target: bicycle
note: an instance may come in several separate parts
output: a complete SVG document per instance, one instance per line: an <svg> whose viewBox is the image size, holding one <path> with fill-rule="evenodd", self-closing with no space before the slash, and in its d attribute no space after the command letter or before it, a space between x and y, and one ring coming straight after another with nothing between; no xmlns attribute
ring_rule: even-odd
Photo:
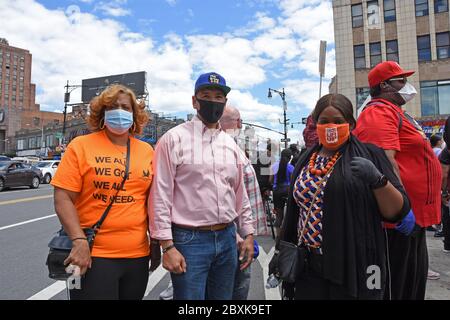
<svg viewBox="0 0 450 320"><path fill-rule="evenodd" d="M267 225L270 226L272 234L273 239L276 239L274 226L275 220L275 219L272 213L272 207L271 203L273 202L271 196L265 195L263 198L264 209L266 214Z"/></svg>

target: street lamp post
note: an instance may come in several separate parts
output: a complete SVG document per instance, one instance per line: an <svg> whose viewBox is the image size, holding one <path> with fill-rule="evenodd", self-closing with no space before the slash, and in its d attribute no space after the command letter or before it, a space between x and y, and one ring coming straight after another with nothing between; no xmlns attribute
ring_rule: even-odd
<svg viewBox="0 0 450 320"><path fill-rule="evenodd" d="M272 92L278 93L282 99L283 103L283 106L284 120L282 124L284 124L284 138L285 148L288 148L288 140L287 136L288 130L287 128L289 119L288 120L286 114L287 110L286 95L284 89L284 88L280 91L273 89L269 88L268 97L269 99L272 98Z"/></svg>
<svg viewBox="0 0 450 320"><path fill-rule="evenodd" d="M64 97L64 101L65 105L64 106L64 110L63 115L64 113L63 124L62 139L62 143L65 143L66 120L67 116L67 108L69 104L70 100L70 93L76 89L78 88L82 88L84 86L82 85L69 85L69 81L67 79L67 83L65 87L66 91Z"/></svg>

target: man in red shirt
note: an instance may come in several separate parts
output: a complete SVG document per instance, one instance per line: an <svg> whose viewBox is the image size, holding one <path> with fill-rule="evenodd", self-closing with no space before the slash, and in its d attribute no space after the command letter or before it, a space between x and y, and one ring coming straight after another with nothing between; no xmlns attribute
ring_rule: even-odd
<svg viewBox="0 0 450 320"><path fill-rule="evenodd" d="M401 179L411 202L417 225L413 234L408 236L395 229L393 225L386 225L388 238L389 264L391 274L390 289L386 293L385 299L424 299L425 295L428 266L428 256L426 242L426 228L434 224L440 224L440 189L441 175L440 164L419 124L400 107L415 97L416 92L413 86L407 82L407 77L412 75L415 71L405 71L395 62L387 61L379 64L370 71L368 77L372 99L362 112L358 119L356 128L353 132L361 141L374 144L384 149L397 174Z"/></svg>

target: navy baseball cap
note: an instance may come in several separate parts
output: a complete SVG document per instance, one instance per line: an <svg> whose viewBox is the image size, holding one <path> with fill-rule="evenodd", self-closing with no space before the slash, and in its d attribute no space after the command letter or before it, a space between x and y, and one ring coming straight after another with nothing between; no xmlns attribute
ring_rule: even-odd
<svg viewBox="0 0 450 320"><path fill-rule="evenodd" d="M195 84L195 95L200 89L204 88L209 87L217 88L223 91L225 95L226 96L231 90L231 88L226 85L226 81L225 80L222 76L217 73L213 72L209 72L211 73L207 73L200 75Z"/></svg>

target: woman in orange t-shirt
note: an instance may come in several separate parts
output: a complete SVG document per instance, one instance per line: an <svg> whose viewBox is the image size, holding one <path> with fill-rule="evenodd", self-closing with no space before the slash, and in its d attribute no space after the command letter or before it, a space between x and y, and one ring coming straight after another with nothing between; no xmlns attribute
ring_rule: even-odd
<svg viewBox="0 0 450 320"><path fill-rule="evenodd" d="M84 299L143 299L148 279L150 247L147 232L148 228L147 215L147 198L153 175L152 168L153 150L150 145L135 138L134 134L140 134L148 119L143 104L139 103L131 90L121 85L112 85L91 101L88 122L94 133L75 138L68 146L52 183L55 188L54 199L56 212L65 230L73 241L73 249L64 264L78 266L81 277L81 288L71 290L71 298L77 300ZM100 218L113 198L114 203L98 232L91 252L82 229L92 227ZM152 241L152 271L156 268L160 260L159 245ZM125 173L128 139L130 143L130 154L129 175L122 189L119 189Z"/></svg>

